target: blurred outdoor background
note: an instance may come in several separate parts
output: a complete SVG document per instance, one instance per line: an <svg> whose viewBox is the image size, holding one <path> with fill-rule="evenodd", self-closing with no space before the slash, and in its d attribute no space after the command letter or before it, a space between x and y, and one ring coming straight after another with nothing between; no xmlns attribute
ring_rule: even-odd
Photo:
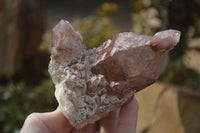
<svg viewBox="0 0 200 133"><path fill-rule="evenodd" d="M52 111L57 108L57 103L54 94L54 86L47 71L50 58L51 32L52 28L62 19L68 20L73 26L77 30L81 33L88 48L96 47L117 33L121 32L130 31L139 34L153 35L157 31L168 29L170 28L180 30L182 34L180 42L173 51L170 51L165 61L167 64L158 82L157 82L146 89L135 94L140 106L137 129L137 133L200 133L200 37L200 0L72 0L0 0L0 100L0 133L18 133L27 115L33 112L41 112Z"/></svg>

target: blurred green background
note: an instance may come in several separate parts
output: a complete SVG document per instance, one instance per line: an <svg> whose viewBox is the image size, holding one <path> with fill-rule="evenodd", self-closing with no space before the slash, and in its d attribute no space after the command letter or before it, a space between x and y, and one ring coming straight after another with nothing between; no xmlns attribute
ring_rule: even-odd
<svg viewBox="0 0 200 133"><path fill-rule="evenodd" d="M54 86L47 71L50 58L51 34L52 28L62 19L66 19L72 24L74 28L80 32L84 39L84 43L90 48L96 47L118 32L133 32L140 34L152 35L156 32L161 30L170 29L170 28L180 30L182 33L180 42L173 51L170 52L166 58L166 67L159 80L162 84L166 85L184 86L188 93L200 94L200 4L200 0L122 0L75 0L71 1L67 0L1 0L0 3L0 99L0 132L5 133L19 132L27 115L33 112L40 112L51 111L57 108L57 103L54 94ZM197 109L199 113L194 114L199 118L200 114L200 104L197 104ZM183 131L189 133L193 128L187 129L187 124ZM137 133L149 133L147 128ZM200 103L200 95L196 95L196 101ZM194 132L200 132L200 128L196 128Z"/></svg>

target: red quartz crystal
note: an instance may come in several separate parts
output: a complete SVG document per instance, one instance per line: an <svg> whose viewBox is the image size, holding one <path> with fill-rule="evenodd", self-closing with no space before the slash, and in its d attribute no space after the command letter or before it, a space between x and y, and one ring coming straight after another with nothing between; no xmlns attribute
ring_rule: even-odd
<svg viewBox="0 0 200 133"><path fill-rule="evenodd" d="M142 35L138 35L131 32L120 33L114 36L97 48L86 50L86 47L83 43L81 35L73 29L73 28L66 20L61 20L59 24L53 29L52 36L52 41L51 60L49 66L49 72L52 78L56 88L55 94L58 101L60 109L69 121L75 128L81 128L89 123L93 123L110 112L118 108L133 98L134 93L142 89L155 82L159 78L163 65L165 53L170 50L179 42L180 32L175 30L167 30L156 33L153 37Z"/></svg>

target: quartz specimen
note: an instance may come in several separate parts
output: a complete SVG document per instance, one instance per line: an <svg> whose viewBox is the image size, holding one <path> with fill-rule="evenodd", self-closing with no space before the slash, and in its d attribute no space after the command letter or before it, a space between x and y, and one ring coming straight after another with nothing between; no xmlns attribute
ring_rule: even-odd
<svg viewBox="0 0 200 133"><path fill-rule="evenodd" d="M97 48L87 50L85 45L83 43L82 38L79 32L74 31L73 27L66 20L61 20L52 31L52 39L51 60L49 66L49 71L56 88L55 95L59 103L59 107L74 128L80 128L88 124L96 121L110 112L118 108L131 99L136 91L140 90L155 82L161 73L165 52L170 50L179 42L180 32L175 30L167 30L156 33L153 37L142 35L138 35L131 32L120 33L114 36Z"/></svg>

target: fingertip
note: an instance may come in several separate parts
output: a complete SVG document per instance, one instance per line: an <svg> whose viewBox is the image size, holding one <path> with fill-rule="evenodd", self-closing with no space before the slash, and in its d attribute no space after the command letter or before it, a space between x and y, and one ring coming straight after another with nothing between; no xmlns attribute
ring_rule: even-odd
<svg viewBox="0 0 200 133"><path fill-rule="evenodd" d="M116 131L118 121L120 109L116 109L118 110L115 110L109 113L106 117L102 118L99 122L99 132L102 133L115 133Z"/></svg>
<svg viewBox="0 0 200 133"><path fill-rule="evenodd" d="M71 131L73 127L72 126L69 122L68 120L60 110L58 107L56 110L51 113L53 119L55 119L55 121L53 121L54 124L57 123L56 125L60 124L58 125L60 126L56 126L57 129L60 129L58 128L66 130L64 131L67 132Z"/></svg>
<svg viewBox="0 0 200 133"><path fill-rule="evenodd" d="M96 123L92 124L89 124L84 127L80 129L76 129L74 128L72 132L73 133L94 133L96 129Z"/></svg>
<svg viewBox="0 0 200 133"><path fill-rule="evenodd" d="M70 132L72 129L72 127L67 119L62 112L58 109L54 110L56 111L45 113L38 113L38 118L53 132Z"/></svg>
<svg viewBox="0 0 200 133"><path fill-rule="evenodd" d="M38 114L40 113L32 113L28 115L24 122L23 126L20 131L20 133L28 133L26 132L32 133L36 132L38 133L45 132L43 133L48 132L51 130L47 127L46 128L46 124L45 126L44 123L39 119L38 118Z"/></svg>
<svg viewBox="0 0 200 133"><path fill-rule="evenodd" d="M134 108L137 110L139 109L139 105L137 100L134 98L132 99L134 100L132 100Z"/></svg>
<svg viewBox="0 0 200 133"><path fill-rule="evenodd" d="M137 117L138 113L139 105L136 99L134 97L132 100L123 106L122 107L120 111L119 118L118 122L117 133L125 132L130 133L128 132L132 133L135 133L136 129L137 121Z"/></svg>
<svg viewBox="0 0 200 133"><path fill-rule="evenodd" d="M120 113L123 112L131 112L129 113L133 112L131 113L137 112L138 108L139 110L139 105L137 100L134 98L127 103L122 106L121 109Z"/></svg>

